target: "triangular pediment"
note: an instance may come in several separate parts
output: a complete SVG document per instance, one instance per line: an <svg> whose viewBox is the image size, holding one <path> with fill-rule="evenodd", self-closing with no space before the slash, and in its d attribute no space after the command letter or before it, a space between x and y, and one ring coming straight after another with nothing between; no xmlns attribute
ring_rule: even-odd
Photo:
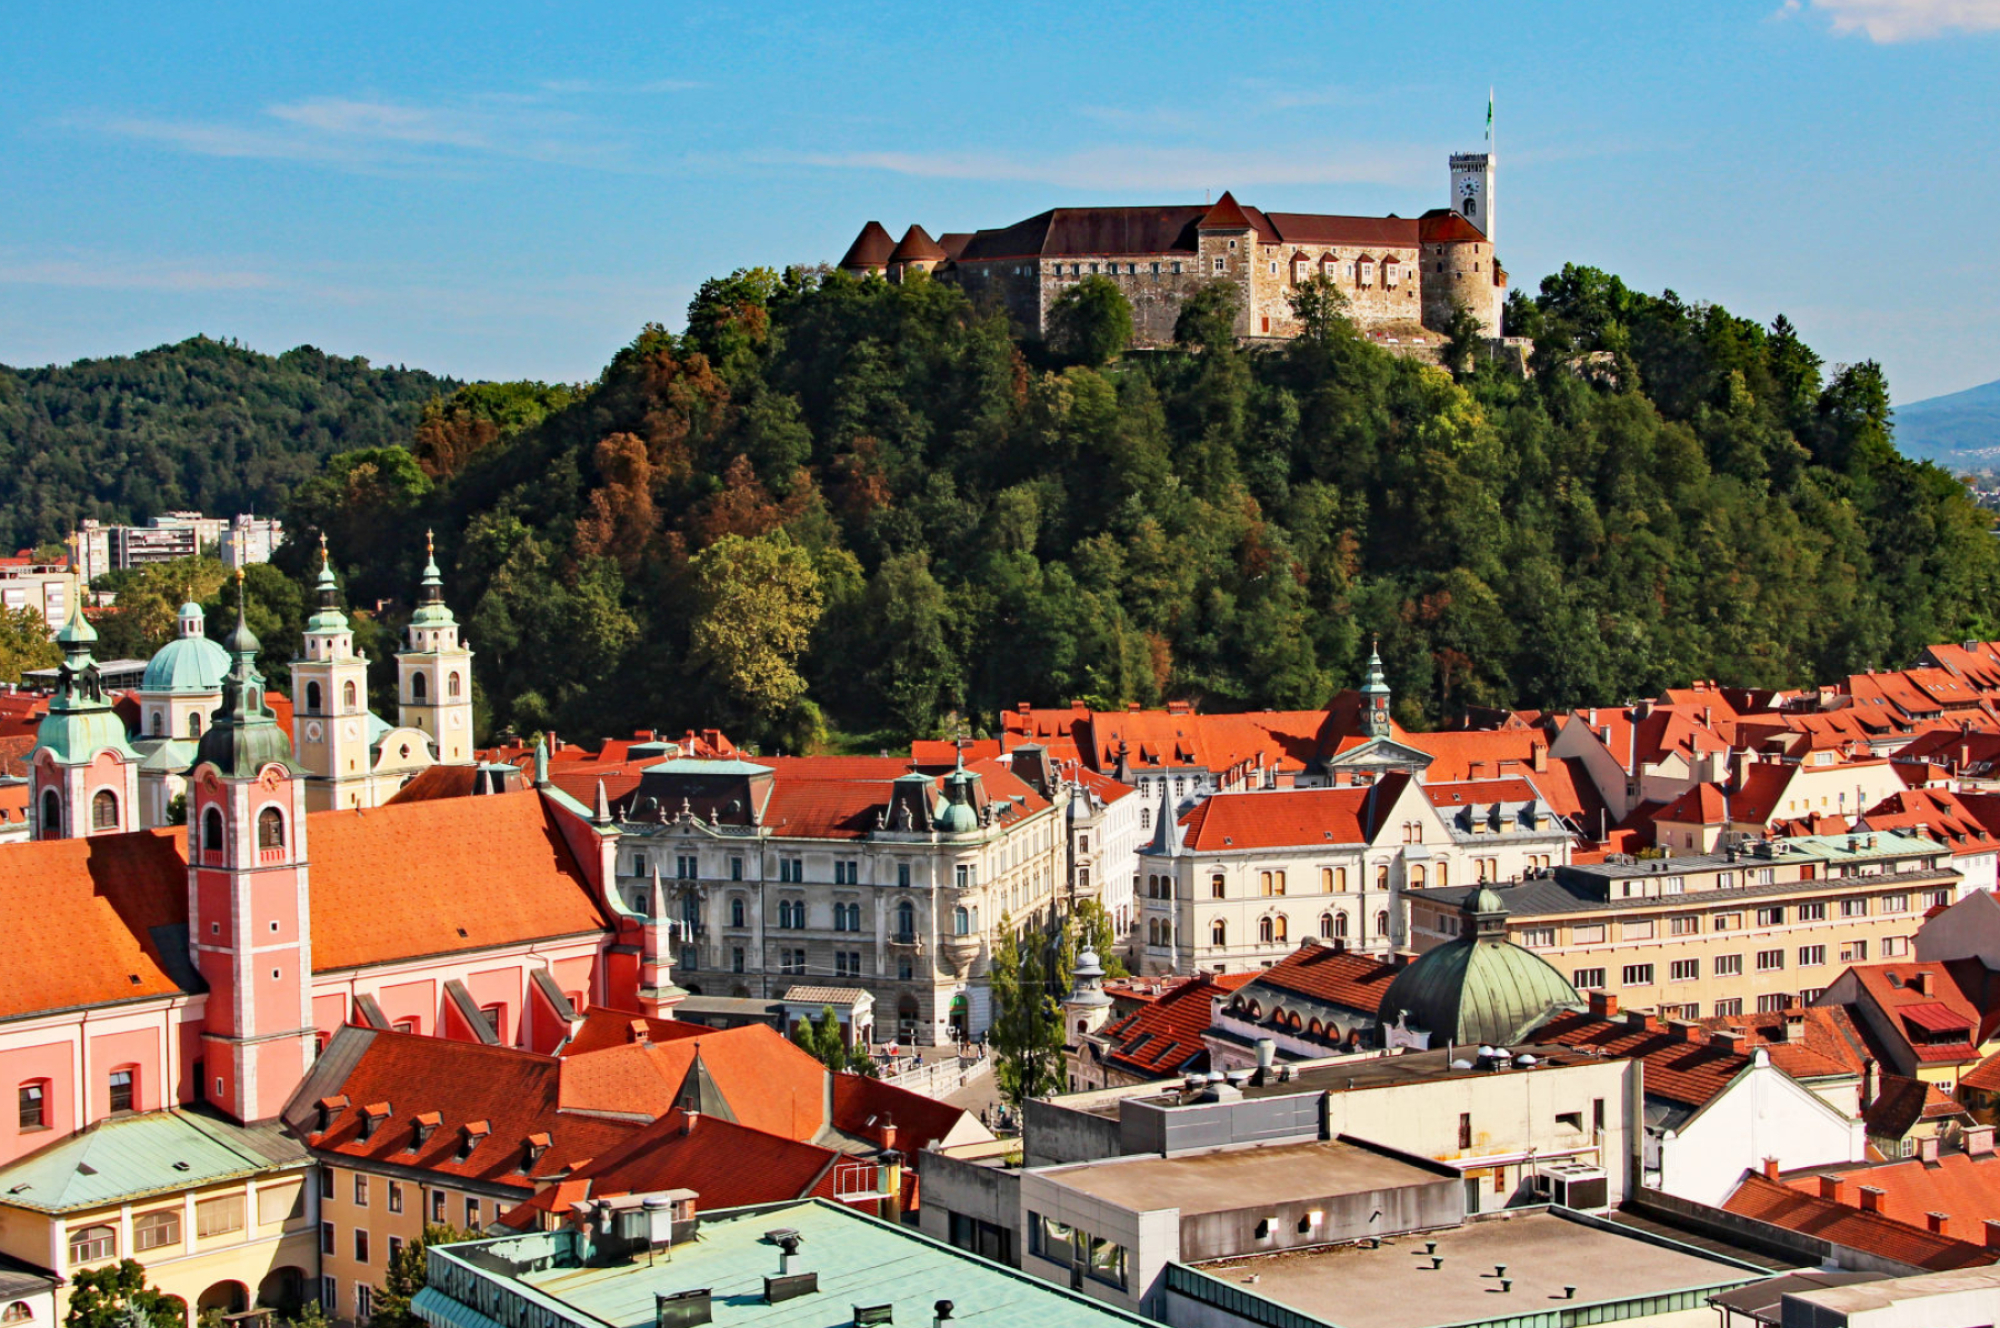
<svg viewBox="0 0 2000 1328"><path fill-rule="evenodd" d="M1327 764L1330 769L1392 769L1421 771L1428 768L1434 758L1430 754L1387 738L1374 738L1329 758Z"/></svg>

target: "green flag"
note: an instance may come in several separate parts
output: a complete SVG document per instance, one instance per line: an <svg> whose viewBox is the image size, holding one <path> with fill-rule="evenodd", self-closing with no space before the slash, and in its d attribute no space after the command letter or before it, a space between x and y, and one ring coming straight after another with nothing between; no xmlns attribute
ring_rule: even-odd
<svg viewBox="0 0 2000 1328"><path fill-rule="evenodd" d="M1494 112L1494 100L1492 90L1489 90L1489 102L1486 120L1486 135L1489 141L1492 135Z"/></svg>

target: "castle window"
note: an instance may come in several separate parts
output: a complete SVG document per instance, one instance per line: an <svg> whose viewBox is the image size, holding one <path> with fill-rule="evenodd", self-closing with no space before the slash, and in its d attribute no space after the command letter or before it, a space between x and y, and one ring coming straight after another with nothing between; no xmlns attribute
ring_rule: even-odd
<svg viewBox="0 0 2000 1328"><path fill-rule="evenodd" d="M224 826L222 814L218 809L211 807L206 812L203 818L202 848L206 852L221 852L224 846Z"/></svg>
<svg viewBox="0 0 2000 1328"><path fill-rule="evenodd" d="M1099 273L1099 265L1093 262L1089 266L1090 273L1094 275Z"/></svg>
<svg viewBox="0 0 2000 1328"><path fill-rule="evenodd" d="M322 706L322 689L318 682L314 681L307 684L305 694L305 709L308 714L316 714L321 712Z"/></svg>
<svg viewBox="0 0 2000 1328"><path fill-rule="evenodd" d="M151 715L150 724L150 729L152 736L164 736L164 719L160 712L156 711Z"/></svg>
<svg viewBox="0 0 2000 1328"><path fill-rule="evenodd" d="M119 828L119 811L117 795L109 790L101 790L92 798L91 811L92 831L115 830Z"/></svg>
<svg viewBox="0 0 2000 1328"><path fill-rule="evenodd" d="M1214 271L1219 274L1225 272L1225 258L1218 256L1213 260L1214 266Z"/></svg>
<svg viewBox="0 0 2000 1328"><path fill-rule="evenodd" d="M1463 214L1469 218L1476 215L1477 203L1475 198L1468 197L1463 200Z"/></svg>
<svg viewBox="0 0 2000 1328"><path fill-rule="evenodd" d="M1178 260L1171 263L1171 273L1175 275L1182 275L1182 264Z"/></svg>
<svg viewBox="0 0 2000 1328"><path fill-rule="evenodd" d="M259 813L257 824L258 843L259 849L275 849L284 847L284 825L281 813L274 807L267 807Z"/></svg>
<svg viewBox="0 0 2000 1328"><path fill-rule="evenodd" d="M1151 274L1155 276L1160 275L1162 268L1158 261L1151 263Z"/></svg>
<svg viewBox="0 0 2000 1328"><path fill-rule="evenodd" d="M1278 275L1279 263L1275 259L1269 261L1269 270L1271 275Z"/></svg>

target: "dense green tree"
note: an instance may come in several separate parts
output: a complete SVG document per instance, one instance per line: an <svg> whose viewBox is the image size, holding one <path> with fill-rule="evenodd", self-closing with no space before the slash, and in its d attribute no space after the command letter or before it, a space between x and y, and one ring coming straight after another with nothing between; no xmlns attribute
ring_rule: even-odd
<svg viewBox="0 0 2000 1328"><path fill-rule="evenodd" d="M1048 317L1048 342L1050 350L1074 362L1093 367L1104 365L1124 351L1130 343L1134 332L1131 305L1117 283L1106 276L1092 275L1065 289L1052 305Z"/></svg>
<svg viewBox="0 0 2000 1328"><path fill-rule="evenodd" d="M61 662L62 655L51 639L51 629L38 611L28 608L0 609L0 682L19 683L26 671L53 667Z"/></svg>
<svg viewBox="0 0 2000 1328"><path fill-rule="evenodd" d="M995 1014L987 1037L993 1053L996 1084L1002 1099L1018 1113L1027 1100L1060 1090L1065 1085L1064 1032L1060 1008L1052 989L1052 968L1046 956L1046 938L1032 930L1018 937L1004 921L989 969Z"/></svg>
<svg viewBox="0 0 2000 1328"><path fill-rule="evenodd" d="M877 1071L866 1046L859 1043L849 1046L846 1042L836 1013L831 1005L826 1005L817 1021L802 1017L795 1022L791 1031L791 1040L799 1047L817 1059L830 1070L857 1073L873 1077Z"/></svg>
<svg viewBox="0 0 2000 1328"><path fill-rule="evenodd" d="M66 1328L185 1328L186 1303L180 1298L162 1292L148 1284L144 1267L136 1260L127 1258L113 1264L79 1270L70 1275Z"/></svg>
<svg viewBox="0 0 2000 1328"><path fill-rule="evenodd" d="M1121 979L1129 975L1117 949L1118 941L1109 914L1100 901L1091 897L1078 900L1070 912L1068 924L1073 933L1073 950L1078 953L1087 948L1097 953L1107 979Z"/></svg>
<svg viewBox="0 0 2000 1328"><path fill-rule="evenodd" d="M824 604L811 554L780 533L749 539L734 534L723 537L691 561L689 568L696 605L686 666L716 689L717 698L738 710L754 734L772 730L804 697L806 683L796 668Z"/></svg>
<svg viewBox="0 0 2000 1328"><path fill-rule="evenodd" d="M426 1223L421 1238L402 1245L389 1256L382 1284L374 1289L373 1306L370 1328L424 1328L424 1321L411 1310L410 1302L427 1284L427 1249L432 1246L443 1246L475 1239L478 1234L442 1224Z"/></svg>

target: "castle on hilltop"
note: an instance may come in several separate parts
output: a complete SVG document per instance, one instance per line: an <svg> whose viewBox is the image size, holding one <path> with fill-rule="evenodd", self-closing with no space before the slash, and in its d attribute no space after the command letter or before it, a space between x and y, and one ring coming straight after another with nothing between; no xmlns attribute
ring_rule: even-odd
<svg viewBox="0 0 2000 1328"><path fill-rule="evenodd" d="M1507 280L1495 256L1495 153L1453 153L1450 160L1450 205L1413 218L1267 212L1240 204L1229 191L1212 205L1055 208L1009 226L933 237L914 223L897 242L879 222L868 221L838 265L845 272L897 280L921 271L1000 301L1021 327L1043 336L1052 308L1065 291L1090 275L1115 280L1132 305L1136 345L1170 344L1183 301L1210 281L1229 281L1240 293L1237 333L1241 337L1286 339L1300 331L1290 300L1299 286L1313 277L1328 277L1347 298L1349 316L1366 333L1386 340L1435 342L1459 304L1473 312L1488 336L1498 336Z"/></svg>

